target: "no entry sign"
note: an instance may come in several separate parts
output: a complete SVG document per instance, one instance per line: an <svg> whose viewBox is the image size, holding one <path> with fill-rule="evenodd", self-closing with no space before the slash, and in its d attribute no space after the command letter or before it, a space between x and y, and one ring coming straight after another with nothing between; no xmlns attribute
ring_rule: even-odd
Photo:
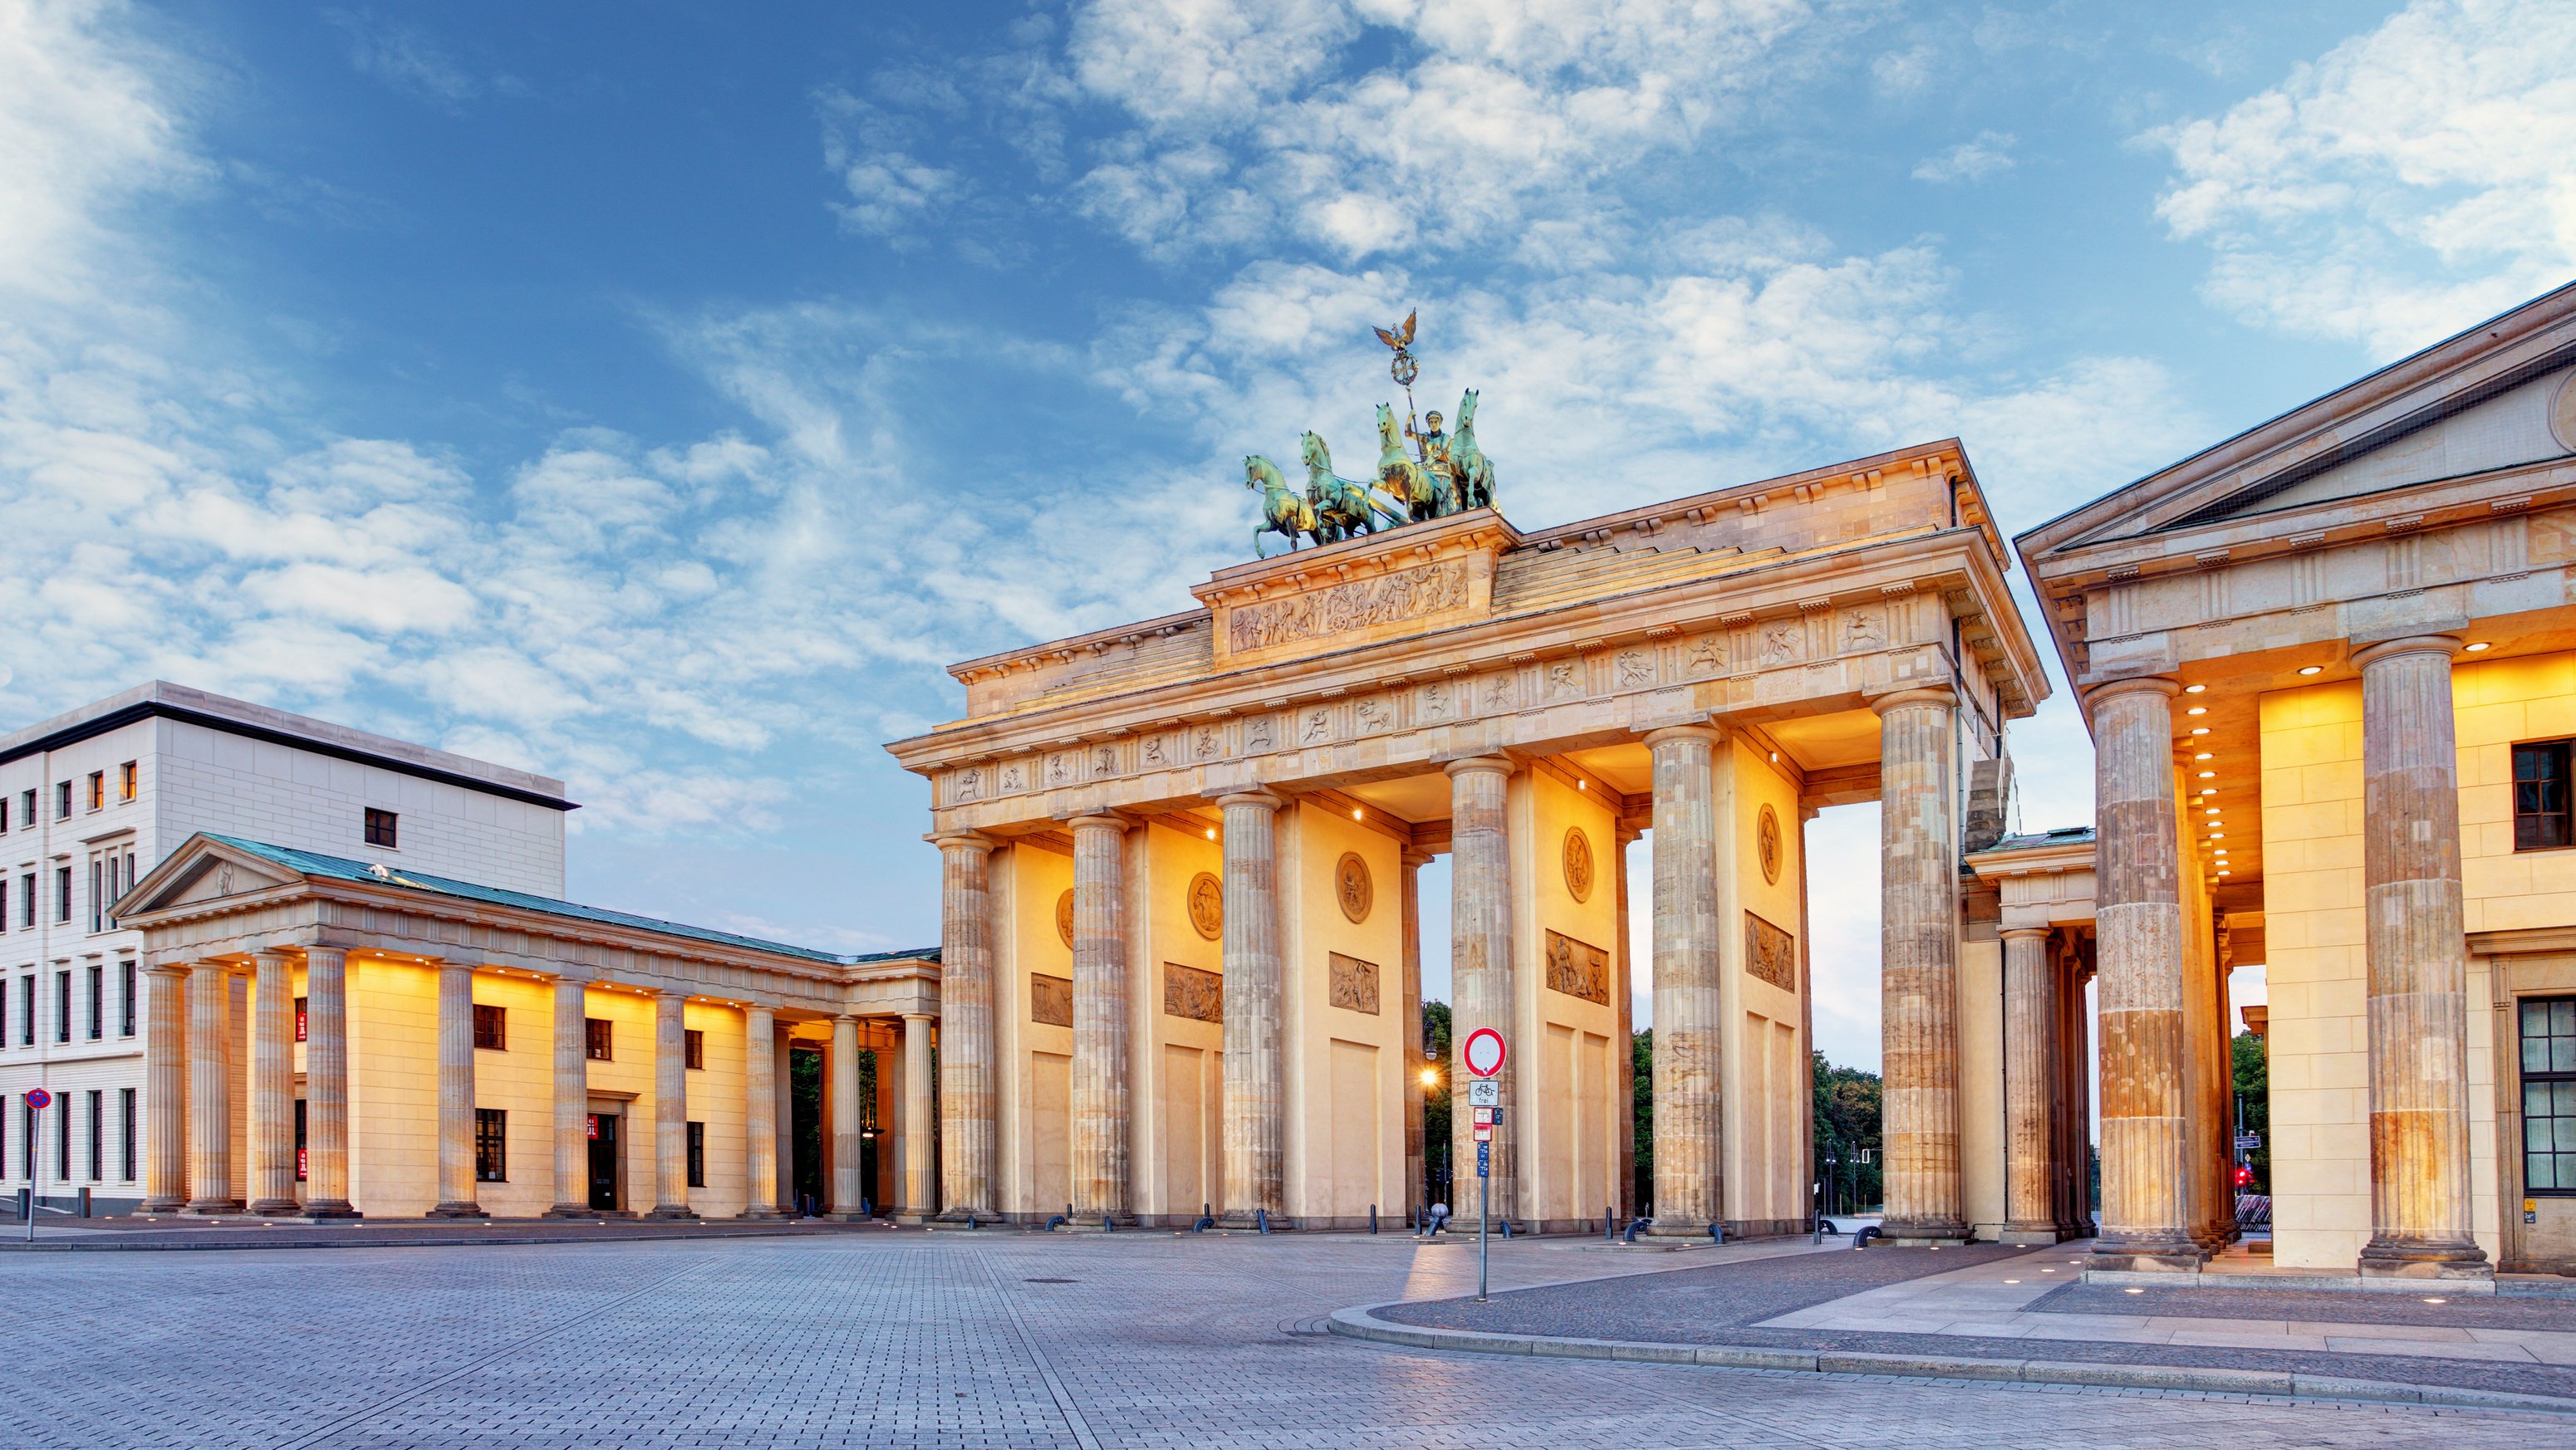
<svg viewBox="0 0 2576 1450"><path fill-rule="evenodd" d="M1506 1053L1504 1038L1492 1028L1480 1028L1469 1035L1462 1047L1462 1059L1471 1074L1479 1078L1490 1078L1498 1074L1504 1064Z"/></svg>
<svg viewBox="0 0 2576 1450"><path fill-rule="evenodd" d="M40 1112L48 1108L53 1100L52 1095L44 1089L38 1088L29 1091L24 1095L26 1104L30 1109Z"/></svg>

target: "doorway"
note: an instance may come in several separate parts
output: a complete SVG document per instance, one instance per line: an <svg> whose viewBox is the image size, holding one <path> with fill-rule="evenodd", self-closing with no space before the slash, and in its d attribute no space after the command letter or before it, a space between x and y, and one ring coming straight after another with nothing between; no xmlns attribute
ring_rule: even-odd
<svg viewBox="0 0 2576 1450"><path fill-rule="evenodd" d="M592 1113L589 1118L589 1139L588 1146L589 1180L588 1205L593 1211L612 1212L621 1209L619 1131L620 1115L613 1113Z"/></svg>

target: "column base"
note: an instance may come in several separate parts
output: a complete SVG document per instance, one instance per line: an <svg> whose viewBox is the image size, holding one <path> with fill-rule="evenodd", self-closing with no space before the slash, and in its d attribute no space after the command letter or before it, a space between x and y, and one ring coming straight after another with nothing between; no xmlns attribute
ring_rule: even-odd
<svg viewBox="0 0 2576 1450"><path fill-rule="evenodd" d="M988 1209L951 1208L943 1211L929 1221L935 1225L963 1227L999 1226L1003 1222L1002 1215Z"/></svg>
<svg viewBox="0 0 2576 1450"><path fill-rule="evenodd" d="M901 1226L924 1227L937 1222L937 1216L926 1212L905 1210L888 1214L888 1221Z"/></svg>
<svg viewBox="0 0 2576 1450"><path fill-rule="evenodd" d="M2067 1236L2058 1226L2049 1223L2025 1224L2008 1223L1999 1230L1996 1241L2001 1244L2020 1246L2050 1246L2063 1241Z"/></svg>
<svg viewBox="0 0 2576 1450"><path fill-rule="evenodd" d="M1218 1216L1218 1228L1223 1231L1246 1232L1259 1232L1263 1221L1250 1211L1229 1211ZM1294 1221L1283 1214L1269 1214L1266 1221L1269 1231L1274 1233L1294 1231Z"/></svg>
<svg viewBox="0 0 2576 1450"><path fill-rule="evenodd" d="M358 1220L364 1217L363 1213L357 1210L347 1200L313 1200L302 1206L302 1217L314 1220Z"/></svg>
<svg viewBox="0 0 2576 1450"><path fill-rule="evenodd" d="M490 1216L475 1202L470 1200L458 1202L443 1202L428 1210L422 1217L430 1219L485 1219Z"/></svg>
<svg viewBox="0 0 2576 1450"><path fill-rule="evenodd" d="M291 1197L283 1198L265 1198L252 1200L246 1208L250 1215L267 1217L303 1216L303 1205Z"/></svg>
<svg viewBox="0 0 2576 1450"><path fill-rule="evenodd" d="M814 1216L820 1221L844 1223L866 1223L878 1221L876 1215L852 1210L825 1210Z"/></svg>
<svg viewBox="0 0 2576 1450"><path fill-rule="evenodd" d="M239 1215L243 1208L243 1201L238 1199L191 1199L181 1211L185 1216L208 1217Z"/></svg>
<svg viewBox="0 0 2576 1450"><path fill-rule="evenodd" d="M1643 1231L1646 1236L1660 1238L1712 1239L1709 1230L1711 1220L1683 1218L1657 1218ZM1472 1233L1475 1226L1473 1219L1465 1221L1467 1230ZM1453 1217L1451 1225L1454 1229L1461 1221Z"/></svg>
<svg viewBox="0 0 2576 1450"><path fill-rule="evenodd" d="M166 1198L147 1198L137 1205L134 1213L146 1215L180 1214L188 1205L184 1198Z"/></svg>
<svg viewBox="0 0 2576 1450"><path fill-rule="evenodd" d="M793 1216L774 1205L755 1205L746 1209L734 1217L743 1221L782 1221Z"/></svg>
<svg viewBox="0 0 2576 1450"><path fill-rule="evenodd" d="M2471 1245L2376 1241L2367 1244L2358 1260L2357 1273L2364 1278L2444 1280L2492 1280L2496 1271L2481 1249Z"/></svg>
<svg viewBox="0 0 2576 1450"><path fill-rule="evenodd" d="M2178 1233L2170 1235L2105 1237L2097 1239L2087 1268L2119 1271L2197 1273L2203 1269L2208 1256L2191 1236Z"/></svg>
<svg viewBox="0 0 2576 1450"><path fill-rule="evenodd" d="M685 1204L662 1204L658 1205L642 1216L647 1220L662 1221L677 1221L696 1220L700 1216Z"/></svg>
<svg viewBox="0 0 2576 1450"><path fill-rule="evenodd" d="M1932 1246L1947 1247L1967 1244L1972 1236L1971 1227L1962 1221L1920 1219L1912 1220L1886 1219L1880 1224L1881 1242L1894 1246Z"/></svg>
<svg viewBox="0 0 2576 1450"><path fill-rule="evenodd" d="M597 1212L584 1203L560 1203L549 1207L539 1216L546 1219L563 1220L578 1220L599 1217Z"/></svg>

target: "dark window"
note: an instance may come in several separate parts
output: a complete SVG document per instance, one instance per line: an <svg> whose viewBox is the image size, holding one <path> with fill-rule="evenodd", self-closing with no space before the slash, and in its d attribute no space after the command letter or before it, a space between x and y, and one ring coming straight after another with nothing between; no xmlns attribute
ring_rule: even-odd
<svg viewBox="0 0 2576 1450"><path fill-rule="evenodd" d="M479 1182L506 1182L506 1110L477 1109L475 1146L476 1160L476 1177Z"/></svg>
<svg viewBox="0 0 2576 1450"><path fill-rule="evenodd" d="M0 795L0 832L5 832L9 827L9 799L4 795Z"/></svg>
<svg viewBox="0 0 2576 1450"><path fill-rule="evenodd" d="M56 972L57 981L55 1031L54 1041L61 1043L71 1042L72 1004L72 975L69 970Z"/></svg>
<svg viewBox="0 0 2576 1450"><path fill-rule="evenodd" d="M506 1051L505 1007L478 1003L473 1006L474 1045L478 1050Z"/></svg>
<svg viewBox="0 0 2576 1450"><path fill-rule="evenodd" d="M687 1122L687 1185L691 1187L705 1187L705 1123L696 1121Z"/></svg>
<svg viewBox="0 0 2576 1450"><path fill-rule="evenodd" d="M133 1037L137 1029L137 989L138 985L137 964L133 959L125 959L119 964L120 982L120 1017L119 1036Z"/></svg>
<svg viewBox="0 0 2576 1450"><path fill-rule="evenodd" d="M104 1179L104 1090L87 1090L86 1103L88 1112L87 1133L87 1177L92 1183Z"/></svg>
<svg viewBox="0 0 2576 1450"><path fill-rule="evenodd" d="M56 1181L67 1184L72 1181L71 1126L71 1096L67 1093L55 1096Z"/></svg>
<svg viewBox="0 0 2576 1450"><path fill-rule="evenodd" d="M398 849L397 813L367 807L364 814L364 836L366 845Z"/></svg>
<svg viewBox="0 0 2576 1450"><path fill-rule="evenodd" d="M130 761L122 764L120 768L120 799L126 801L131 801L136 798L138 791L138 762ZM0 823L0 829L5 829L5 825Z"/></svg>
<svg viewBox="0 0 2576 1450"><path fill-rule="evenodd" d="M2513 746L2515 851L2553 849L2576 844L2576 831L2571 828L2569 741Z"/></svg>
<svg viewBox="0 0 2576 1450"><path fill-rule="evenodd" d="M66 780L57 783L57 819L68 819L72 813L72 782Z"/></svg>
<svg viewBox="0 0 2576 1450"><path fill-rule="evenodd" d="M2519 1004L2525 1176L2526 1193L2576 1196L2576 996L2550 999L2523 999Z"/></svg>
<svg viewBox="0 0 2576 1450"><path fill-rule="evenodd" d="M684 1032L684 1059L686 1069L701 1070L705 1067L703 1031L687 1028Z"/></svg>
<svg viewBox="0 0 2576 1450"><path fill-rule="evenodd" d="M87 968L88 1005L87 1038L93 1041L104 1038L104 968L100 965L92 965Z"/></svg>
<svg viewBox="0 0 2576 1450"><path fill-rule="evenodd" d="M300 996L294 999L294 1040L298 1042L307 1042L307 1025L308 998Z"/></svg>
<svg viewBox="0 0 2576 1450"><path fill-rule="evenodd" d="M294 1115L295 1133L295 1177L297 1181L306 1181L308 1172L307 1151L307 1099L295 1099Z"/></svg>
<svg viewBox="0 0 2576 1450"><path fill-rule="evenodd" d="M607 1019L587 1018L585 1022L587 1058L593 1061L612 1061L612 1023Z"/></svg>
<svg viewBox="0 0 2576 1450"><path fill-rule="evenodd" d="M72 921L73 871L69 864L57 868L56 923L68 923Z"/></svg>
<svg viewBox="0 0 2576 1450"><path fill-rule="evenodd" d="M120 1181L133 1181L136 1176L137 1123L136 1119L137 1093L133 1088L119 1089L120 1106Z"/></svg>
<svg viewBox="0 0 2576 1450"><path fill-rule="evenodd" d="M8 912L8 883L6 877L0 877L0 930L5 930L7 926Z"/></svg>

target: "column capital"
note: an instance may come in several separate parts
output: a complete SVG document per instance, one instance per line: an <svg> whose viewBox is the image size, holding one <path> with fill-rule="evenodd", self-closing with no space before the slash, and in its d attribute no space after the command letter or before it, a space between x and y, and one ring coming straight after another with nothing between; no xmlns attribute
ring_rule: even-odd
<svg viewBox="0 0 2576 1450"><path fill-rule="evenodd" d="M1417 867L1431 863L1436 858L1436 854L1411 845L1404 845L1399 848L1399 858L1402 865L1409 867Z"/></svg>
<svg viewBox="0 0 2576 1450"><path fill-rule="evenodd" d="M1726 730L1712 723L1696 723L1655 728L1642 732L1641 742L1650 749L1663 742L1682 739L1700 740L1712 746L1726 739Z"/></svg>
<svg viewBox="0 0 2576 1450"><path fill-rule="evenodd" d="M2434 653L2448 657L2457 653L2465 642L2460 636L2446 633L2426 633L2353 644L2350 657L2355 669L2363 669L2388 658L2405 654Z"/></svg>
<svg viewBox="0 0 2576 1450"><path fill-rule="evenodd" d="M909 1022L917 1020L935 1023L938 1019L938 1014L929 1012L905 1012L900 1015L904 1021Z"/></svg>
<svg viewBox="0 0 2576 1450"><path fill-rule="evenodd" d="M2088 717L2102 703L2110 699L2136 693L2155 693L2169 698L2181 692L2182 684L2178 678L2165 675L2150 675L2115 680L2082 688L2079 693L2080 704Z"/></svg>
<svg viewBox="0 0 2576 1450"><path fill-rule="evenodd" d="M260 949L252 953L254 964L264 965L271 961L286 963L291 960L287 952L281 948L272 946L268 948Z"/></svg>
<svg viewBox="0 0 2576 1450"><path fill-rule="evenodd" d="M316 943L305 943L301 949L308 964L312 962L317 956L336 957L345 964L350 949L341 946Z"/></svg>
<svg viewBox="0 0 2576 1450"><path fill-rule="evenodd" d="M1927 686L1903 688L1872 697L1867 701L1869 709L1882 716L1894 709L1920 705L1955 708L1959 702L1955 691L1948 683Z"/></svg>
<svg viewBox="0 0 2576 1450"><path fill-rule="evenodd" d="M1508 776L1516 772L1515 764L1505 757L1493 755L1481 755L1447 761L1443 767L1446 774L1453 779L1472 774L1487 773Z"/></svg>
<svg viewBox="0 0 2576 1450"><path fill-rule="evenodd" d="M999 844L994 838L975 830L955 830L926 833L922 839L941 848L943 852L948 850L971 851L988 853Z"/></svg>
<svg viewBox="0 0 2576 1450"><path fill-rule="evenodd" d="M1264 786L1252 786L1247 788L1226 791L1215 796L1215 803L1221 807L1244 806L1260 806L1274 811L1288 803L1288 798L1277 791Z"/></svg>
<svg viewBox="0 0 2576 1450"><path fill-rule="evenodd" d="M1074 831L1091 830L1111 830L1122 834L1133 827L1135 823L1124 815L1110 811L1093 811L1068 818L1064 823Z"/></svg>
<svg viewBox="0 0 2576 1450"><path fill-rule="evenodd" d="M2019 939L2044 939L2050 935L2052 928L2045 926L2037 927L2008 927L1999 929L1998 934L2000 939L2008 941Z"/></svg>
<svg viewBox="0 0 2576 1450"><path fill-rule="evenodd" d="M161 958L147 958L144 970L147 975L162 977L177 981L184 981L192 968L187 961Z"/></svg>

